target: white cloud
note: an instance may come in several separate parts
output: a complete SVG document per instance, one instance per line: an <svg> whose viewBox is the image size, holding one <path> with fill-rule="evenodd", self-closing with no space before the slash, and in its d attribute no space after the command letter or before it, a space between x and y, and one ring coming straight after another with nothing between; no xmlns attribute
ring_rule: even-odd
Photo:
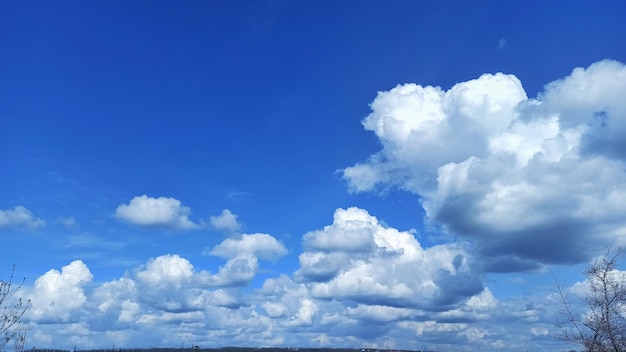
<svg viewBox="0 0 626 352"><path fill-rule="evenodd" d="M136 283L132 280L128 278L121 278L121 279L108 282L103 284L94 290L92 298L98 303L97 306L100 311L104 312L123 301L126 301L133 298L136 292Z"/></svg>
<svg viewBox="0 0 626 352"><path fill-rule="evenodd" d="M167 287L180 287L193 276L193 266L188 260L177 255L172 255L168 254L149 260L146 266L145 270L139 271L136 275L138 280L154 287L164 286Z"/></svg>
<svg viewBox="0 0 626 352"><path fill-rule="evenodd" d="M289 325L301 326L302 325L313 325L313 317L318 310L317 306L312 300L308 299L303 299L297 313L291 320Z"/></svg>
<svg viewBox="0 0 626 352"><path fill-rule="evenodd" d="M419 195L428 220L449 232L475 241L487 259L486 268L495 271L527 270L548 263L570 263L582 261L609 245L624 244L626 201L626 175L624 171L626 151L626 67L616 61L600 61L586 69L577 68L566 78L550 83L537 99L528 99L519 80L515 76L502 74L484 75L477 79L457 84L448 91L435 87L406 84L379 94L371 105L372 113L362 122L366 129L374 132L382 144L382 150L365 161L345 169L343 175L352 191L376 191L391 187L402 189Z"/></svg>
<svg viewBox="0 0 626 352"><path fill-rule="evenodd" d="M79 310L87 300L83 286L91 281L93 276L87 266L81 260L76 260L61 268L60 272L54 269L49 271L35 281L34 288L30 296L32 305L27 311L28 318L38 322L67 322L74 321L78 316Z"/></svg>
<svg viewBox="0 0 626 352"><path fill-rule="evenodd" d="M229 238L225 240L210 251L209 254L221 257L230 258L234 257L242 253L248 253L262 259L276 259L287 254L286 248L270 235L266 234L245 234L237 238Z"/></svg>
<svg viewBox="0 0 626 352"><path fill-rule="evenodd" d="M207 272L203 272L200 278L200 282L206 285L223 287L242 286L247 284L256 276L258 269L258 258L250 253L241 253L233 258L229 259L225 265L221 266L216 274L212 274Z"/></svg>
<svg viewBox="0 0 626 352"><path fill-rule="evenodd" d="M81 348L114 344L121 346L132 341L156 345L178 345L182 341L208 347L218 341L232 345L287 346L355 345L376 348L398 344L409 348L420 340L420 347L437 350L461 346L505 349L500 341L518 340L517 346L534 339L548 339L553 317L542 303L530 303L526 300L498 301L484 284L470 255L458 243L423 248L413 233L390 228L362 208L336 209L331 225L304 234L299 269L291 277L285 274L267 280L256 290L252 284L260 270L259 259L274 259L286 253L286 249L269 234L245 234L228 238L212 249L211 253L228 260L213 270L199 270L188 259L176 254L167 254L150 259L145 264L127 272L122 278L99 284L87 285L92 279L77 262L58 272L52 271L41 277L64 277L65 286L78 300L68 300L58 307L57 302L62 294L38 282L29 297L46 297L33 302L36 310L25 317L34 334L32 343L56 346L71 341ZM515 330L502 328L515 321Z"/></svg>
<svg viewBox="0 0 626 352"><path fill-rule="evenodd" d="M206 294L200 287L201 277L208 273L195 271L191 262L187 259L175 254L168 254L149 259L145 266L141 266L135 273L132 279L136 288L137 295L123 297L148 307L156 308L163 312L179 312L190 311L199 309L205 305Z"/></svg>
<svg viewBox="0 0 626 352"><path fill-rule="evenodd" d="M101 329L121 329L139 323L149 327L173 324L179 322L191 323L206 320L205 314L211 314L206 310L215 309L236 309L243 304L237 292L224 288L209 290L202 287L213 286L234 286L249 282L256 272L256 268L251 269L241 263L242 257L232 258L215 276L205 271L194 271L193 265L186 259L176 255L168 254L151 259L144 265L133 271L131 276L107 282L94 289L90 297L93 317L92 326ZM256 266L255 257L246 258L252 267Z"/></svg>
<svg viewBox="0 0 626 352"><path fill-rule="evenodd" d="M449 162L462 161L473 155L486 155L488 144L484 136L489 132L494 133L507 127L514 118L517 104L527 98L519 80L511 75L496 74L482 76L478 79L458 84L446 92L437 87L424 87L413 84L400 85L387 92L379 92L377 97L371 105L372 113L364 119L363 124L366 129L374 132L383 144L383 150L377 154L373 155L367 163L344 169L344 176L349 182L351 189L355 191L368 191L379 185L389 184L420 193L432 189L434 179L440 166Z"/></svg>
<svg viewBox="0 0 626 352"><path fill-rule="evenodd" d="M138 303L129 300L125 300L121 302L121 310L118 317L118 321L124 323L131 323L136 321L140 310L140 307Z"/></svg>
<svg viewBox="0 0 626 352"><path fill-rule="evenodd" d="M217 230L222 231L226 233L235 233L239 231L242 227L237 218L237 215L233 214L230 210L224 209L220 215L210 217L210 223L213 228Z"/></svg>
<svg viewBox="0 0 626 352"><path fill-rule="evenodd" d="M331 296L319 297L313 292L317 284L331 282L327 280L296 282L285 274L265 280L261 288L254 290L250 283L256 272L256 257L248 253L231 259L214 274L206 271L197 271L189 260L173 253L148 260L146 264L127 272L124 277L100 284L89 284L91 275L82 262L77 261L63 268L61 272L51 271L38 280L30 296L46 299L33 301L37 314L27 313L26 322L33 331L28 342L37 345L59 345L71 341L80 347L122 345L136 340L146 345L179 345L181 340L202 346L212 346L217 341L229 345L316 346L320 344L369 346L376 348L396 343L408 349L416 340L429 342L433 349L462 345L471 342L474 349L479 345L487 347L499 340L540 337L551 325L544 320L547 313L541 305L514 301L504 304L497 302L488 288L474 294L460 294L456 289L468 287L462 261L450 255L450 248L420 249L409 233L382 227L378 221L362 210L354 208L334 217L339 220L330 226L339 235L339 227L344 226L358 232L360 228L368 228L373 244L369 253L345 252L356 257L347 262L340 272L352 272L355 276L362 273L373 277L372 283L387 287L392 282L403 283L411 289L423 286L427 280L447 293L434 297L441 302L456 301L447 294L457 297L456 303L443 304L436 310L429 310L430 305L409 303L401 306L399 300L387 300L365 293L350 295L355 290L335 290ZM427 292L415 291L416 300L432 300ZM361 263L370 260L369 271L357 271ZM503 327L502 321L516 321L516 332L510 332L511 323ZM332 253L332 246L326 245L322 254ZM458 271L454 277L447 277L443 272ZM536 335L528 334L535 327ZM310 243L316 243L312 234Z"/></svg>
<svg viewBox="0 0 626 352"><path fill-rule="evenodd" d="M0 229L7 228L20 228L24 229L33 230L45 226L45 222L41 219L34 216L32 212L23 206L16 206L12 209L0 210Z"/></svg>
<svg viewBox="0 0 626 352"><path fill-rule="evenodd" d="M303 240L308 248L315 251L326 252L369 252L373 250L374 240L374 230L377 224L377 219L364 215L360 209L356 208L348 208L350 209L335 211L333 225L325 226L323 230L313 231L304 235ZM338 226L335 224L341 224L344 226Z"/></svg>
<svg viewBox="0 0 626 352"><path fill-rule="evenodd" d="M128 205L124 204L120 205L116 210L116 218L137 226L149 228L159 228L171 230L188 230L201 228L200 226L189 219L191 212L190 208L182 205L180 201L174 198L163 197L153 198L146 195L142 195L133 198Z"/></svg>
<svg viewBox="0 0 626 352"><path fill-rule="evenodd" d="M287 312L288 309L284 304L275 302L263 302L261 306L265 311L270 318L281 318L285 316Z"/></svg>
<svg viewBox="0 0 626 352"><path fill-rule="evenodd" d="M233 308L241 307L242 303L240 300L240 297L236 297L233 293L228 291L225 289L219 289L211 291L206 291L206 295L205 300L206 304L218 307Z"/></svg>
<svg viewBox="0 0 626 352"><path fill-rule="evenodd" d="M283 318L288 319L287 324L298 324L293 322L299 314L300 309L308 309L303 307L305 301L311 301L307 304L311 313L310 317L312 318L315 304L309 293L308 289L304 284L295 282L286 275L283 274L276 278L271 278L265 281L261 289L258 290L259 297L263 300L261 306L270 318L274 319ZM299 316L307 316L303 313Z"/></svg>
<svg viewBox="0 0 626 352"><path fill-rule="evenodd" d="M83 309L83 315L89 315L88 320L83 317L84 321L88 321L91 330L99 331L118 330L126 329L136 322L141 313L144 308L139 301L138 286L135 281L129 278L122 278L120 279L103 283L93 289L88 295L88 302Z"/></svg>
<svg viewBox="0 0 626 352"><path fill-rule="evenodd" d="M293 277L308 284L313 297L325 299L345 299L371 305L383 305L395 307L412 307L426 310L439 309L443 306L456 306L483 290L482 282L473 272L468 254L458 245L441 245L424 249L411 233L383 227L376 218L359 208L336 209L333 223L322 230L311 232L304 236L304 246L306 250L300 257L300 268ZM350 238L354 246L348 246L344 238Z"/></svg>

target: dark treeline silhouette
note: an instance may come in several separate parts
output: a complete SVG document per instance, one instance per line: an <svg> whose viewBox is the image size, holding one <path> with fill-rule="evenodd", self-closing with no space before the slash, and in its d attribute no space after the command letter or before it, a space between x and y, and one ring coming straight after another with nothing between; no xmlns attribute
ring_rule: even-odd
<svg viewBox="0 0 626 352"><path fill-rule="evenodd" d="M398 350L394 349L368 349L328 348L273 348L235 347L205 348L201 348L197 345L189 348L163 348L159 347L143 348L120 348L98 349L75 349L71 350L55 349L48 349L34 348L29 351L34 352L191 352L189 351L198 352L378 352L434 352L432 351Z"/></svg>

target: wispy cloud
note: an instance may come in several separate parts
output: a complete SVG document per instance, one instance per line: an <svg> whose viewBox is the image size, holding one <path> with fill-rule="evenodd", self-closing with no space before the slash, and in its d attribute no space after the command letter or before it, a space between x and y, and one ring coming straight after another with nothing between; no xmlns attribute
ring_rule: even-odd
<svg viewBox="0 0 626 352"><path fill-rule="evenodd" d="M499 39L498 45L498 49L503 51L507 44L507 39L503 37Z"/></svg>
<svg viewBox="0 0 626 352"><path fill-rule="evenodd" d="M77 220L72 216L69 217L57 218L57 223L61 225L67 229L75 229L79 227L79 224Z"/></svg>
<svg viewBox="0 0 626 352"><path fill-rule="evenodd" d="M4 228L14 228L21 229L34 230L42 227L46 225L45 221L37 217L29 210L23 206L16 206L12 209L0 210L0 230Z"/></svg>

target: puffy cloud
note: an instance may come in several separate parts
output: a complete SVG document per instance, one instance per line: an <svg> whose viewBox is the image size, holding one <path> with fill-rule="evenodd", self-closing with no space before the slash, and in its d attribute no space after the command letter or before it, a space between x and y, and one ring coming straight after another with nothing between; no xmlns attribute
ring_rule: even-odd
<svg viewBox="0 0 626 352"><path fill-rule="evenodd" d="M352 191L375 191L393 187L419 195L429 221L442 226L445 231L474 241L486 259L486 269L493 271L510 271L531 269L547 263L579 263L609 245L624 244L626 200L626 176L624 172L626 128L626 69L623 64L613 61L602 61L585 68L577 68L569 76L546 85L544 92L534 99L528 99L520 82L515 76L500 73L457 84L447 91L434 87L405 84L379 94L371 105L372 113L363 120L364 127L375 133L382 143L382 150L366 161L344 169L343 175Z"/></svg>
<svg viewBox="0 0 626 352"><path fill-rule="evenodd" d="M229 259L225 265L220 267L216 274L212 274L204 271L199 279L201 283L211 286L227 287L238 286L242 286L247 284L255 277L258 270L258 258L250 253L241 253L233 258Z"/></svg>
<svg viewBox="0 0 626 352"><path fill-rule="evenodd" d="M150 259L146 264L131 272L131 276L104 283L94 289L91 295L91 306L93 310L90 325L93 330L125 329L131 324L142 324L146 327L181 322L189 323L206 320L205 314L209 314L208 309L237 309L244 305L239 294L235 291L225 288L210 290L202 288L208 286L234 286L249 282L256 272L254 256L243 261L241 257L234 258L219 270L218 274L213 275L206 271L194 271L193 265L186 259L176 255L169 254ZM254 267L249 269L246 265Z"/></svg>
<svg viewBox="0 0 626 352"><path fill-rule="evenodd" d="M0 210L0 229L7 228L20 228L24 229L33 230L44 226L46 222L41 219L34 216L32 212L23 206L16 206L12 209Z"/></svg>
<svg viewBox="0 0 626 352"><path fill-rule="evenodd" d="M287 249L272 236L267 234L244 234L234 238L228 238L211 250L203 253L229 259L225 265L220 267L216 274L212 274L208 272L202 272L200 276L200 280L203 284L211 286L230 287L246 285L255 277L259 268L259 259L274 260L287 254Z"/></svg>
<svg viewBox="0 0 626 352"><path fill-rule="evenodd" d="M313 325L313 318L314 314L318 311L318 307L312 300L308 299L303 299L297 313L290 322L290 325L294 325L298 326L305 325Z"/></svg>
<svg viewBox="0 0 626 352"><path fill-rule="evenodd" d="M304 236L304 246L306 250L300 257L300 268L293 277L308 284L312 296L321 299L345 299L364 304L397 307L409 307L431 310L441 309L446 306L456 306L483 290L481 279L473 273L471 260L462 248L456 245L441 245L424 249L411 233L399 231L393 228L383 227L376 218L359 208L336 209L333 223L322 230L311 232ZM345 238L351 238L352 247L346 244Z"/></svg>
<svg viewBox="0 0 626 352"><path fill-rule="evenodd" d="M182 341L210 347L218 341L232 345L317 346L321 344L370 346L376 348L397 342L403 349L414 345L416 340L429 349L443 349L447 346L471 343L473 350L480 346L493 351L491 344L511 340L526 342L530 339L548 338L543 333L552 326L552 321L546 323L545 299L534 304L523 301L497 302L489 290L485 289L452 305L436 310L423 310L421 305L398 306L382 300L372 303L371 297L347 295L338 290L333 297L317 297L312 290L320 281L297 282L285 274L267 279L260 288L244 287L219 287L211 290L210 285L233 285L239 272L241 285L249 284L250 274L256 270L249 270L256 257L248 254L233 258L214 275L204 271L196 271L189 260L173 254L153 258L135 270L130 270L122 278L99 284L85 285L91 278L79 262L72 263L59 272L52 271L41 277L60 277L81 291L67 296L57 310L68 313L67 317L57 314L47 314L45 318L28 313L26 322L34 332L28 340L37 345L60 346L70 340L80 348L96 345L125 345L132 339L146 345L177 345ZM438 246L431 253L412 245L407 233L383 227L364 211L354 208L335 217L355 228L368 228L373 235L370 257L378 256L375 252L387 252L386 262L373 260L387 276L398 276L390 280L416 280L419 286L428 275L435 286L444 287L438 273L464 266ZM56 305L55 292L38 283L30 296L46 297L47 301L34 301L33 308ZM413 253L407 261L423 256L424 262L414 261L411 274L404 273L401 260L404 253ZM420 292L414 292L418 299L430 300ZM381 274L374 279L388 285ZM328 246L321 253L331 253L332 247ZM354 270L349 262L344 271ZM345 252L357 256L361 252ZM517 322L504 326L501 322ZM376 246L388 246L384 251ZM396 275L392 268L402 271ZM363 261L363 257L358 257L354 261Z"/></svg>
<svg viewBox="0 0 626 352"><path fill-rule="evenodd" d="M350 188L355 191L364 191L371 190L380 185L388 184L412 191L423 192L435 186L437 171L440 166L449 162L460 162L474 155L486 155L488 145L485 134L505 128L515 117L514 111L518 103L527 98L519 80L511 75L496 74L482 76L478 79L458 84L446 92L437 87L424 87L414 84L400 85L387 92L379 92L377 97L371 105L372 113L364 119L363 124L366 129L374 132L383 144L383 150L377 154L373 155L367 163L344 169L344 176L349 182Z"/></svg>
<svg viewBox="0 0 626 352"><path fill-rule="evenodd" d="M263 302L261 306L265 311L270 318L281 318L285 316L287 312L287 308L284 304L275 302Z"/></svg>
<svg viewBox="0 0 626 352"><path fill-rule="evenodd" d="M465 250L457 245L443 245L423 249L412 233L385 226L361 208L336 209L332 224L303 235L304 251L301 256L300 269L292 276L284 274L266 279L259 289L250 284L259 270L259 258L273 257L279 243L269 235L242 235L238 238L229 238L217 247L228 261L214 271L198 270L188 259L172 253L155 257L116 280L90 284L92 276L81 261L74 262L58 272L53 270L42 276L30 293L34 311L25 316L25 322L33 331L29 340L36 345L61 346L69 341L81 348L116 345L124 346L134 340L146 345L178 345L182 341L208 347L218 342L232 345L285 346L355 345L376 348L398 344L403 348L411 348L418 340L421 348L437 350L466 345L473 349L504 350L503 341L516 340L518 348L531 339L548 339L544 332L552 327L552 318L543 301L513 300L504 303L496 300L489 289L481 287L482 278L471 273L474 265ZM502 322L515 322L504 328ZM354 245L345 242L345 237L350 238ZM61 280L65 285L50 284ZM50 287L64 287L65 291ZM542 346L533 342L528 346Z"/></svg>
<svg viewBox="0 0 626 352"><path fill-rule="evenodd" d="M333 225L325 226L323 230L315 231L305 234L303 240L308 248L315 251L326 252L369 252L373 249L374 241L374 236L373 229L377 224L377 220L371 216L359 217L361 211L355 207L350 209L337 211L334 214L334 218ZM343 224L339 227L335 224Z"/></svg>
<svg viewBox="0 0 626 352"><path fill-rule="evenodd" d="M286 275L283 274L278 277L267 279L257 293L262 300L261 306L270 318L276 319L279 318L289 318L289 324L294 325L298 325L292 321L297 320L297 316L303 317L304 312L299 315L301 309L307 310L301 307L305 306L304 301L311 301L307 304L311 313L310 317L312 318L313 312L317 306L310 295L308 289L304 284L295 282Z"/></svg>
<svg viewBox="0 0 626 352"><path fill-rule="evenodd" d="M134 281L137 283L137 291L141 292L141 296L135 299L152 307L157 307L161 310L167 312L182 312L189 311L201 308L205 303L202 297L202 290L196 288L197 283L203 272L195 272L192 264L187 259L174 254L167 254L149 260L146 265L136 272Z"/></svg>
<svg viewBox="0 0 626 352"><path fill-rule="evenodd" d="M210 216L210 222L211 226L217 230L222 231L226 233L235 233L239 231L242 227L237 218L237 215L233 214L230 210L224 209L220 215L216 216Z"/></svg>
<svg viewBox="0 0 626 352"><path fill-rule="evenodd" d="M94 290L93 297L94 301L98 302L97 306L98 310L104 312L119 304L124 301L134 298L137 290L135 281L128 278L121 278L123 279L110 281L103 284Z"/></svg>
<svg viewBox="0 0 626 352"><path fill-rule="evenodd" d="M214 306L234 309L238 308L243 305L240 298L225 289L218 289L211 291L205 291L206 295L205 300L206 304Z"/></svg>
<svg viewBox="0 0 626 352"><path fill-rule="evenodd" d="M171 230L188 230L201 228L200 226L189 219L191 212L190 208L182 205L180 201L174 198L162 197L154 198L143 195L132 198L129 204L121 204L116 210L116 218L134 225L147 228L159 228Z"/></svg>
<svg viewBox="0 0 626 352"><path fill-rule="evenodd" d="M146 266L145 270L139 271L137 275L138 280L152 286L158 286L179 287L193 276L193 266L188 260L177 255L172 255L168 254L149 260Z"/></svg>
<svg viewBox="0 0 626 352"><path fill-rule="evenodd" d="M248 253L262 259L275 259L284 255L287 254L286 248L270 235L266 234L245 234L238 238L229 238L225 240L210 251L209 254L221 257L231 258L243 253Z"/></svg>
<svg viewBox="0 0 626 352"><path fill-rule="evenodd" d="M213 274L209 272L202 272L199 279L201 283L209 286L230 287L234 287L248 284L256 275L259 268L259 259L273 260L285 255L287 252L286 248L276 240L273 236L266 234L245 234L239 235L235 238L227 238L221 243L210 250L205 250L204 254L216 256L229 259L226 264L220 267L217 273Z"/></svg>
<svg viewBox="0 0 626 352"><path fill-rule="evenodd" d="M117 330L128 328L130 324L134 323L140 314L141 306L137 301L138 289L136 282L128 278L121 278L121 279L103 283L98 286L93 288L90 292L86 292L87 300L82 309L82 321L87 323L88 327L91 332L105 332L112 329Z"/></svg>
<svg viewBox="0 0 626 352"><path fill-rule="evenodd" d="M28 318L38 322L69 322L75 320L80 309L87 300L83 286L91 281L93 276L87 266L81 260L76 260L63 267L60 271L53 269L38 278L35 282L33 291L30 296L32 304L31 308L27 312Z"/></svg>

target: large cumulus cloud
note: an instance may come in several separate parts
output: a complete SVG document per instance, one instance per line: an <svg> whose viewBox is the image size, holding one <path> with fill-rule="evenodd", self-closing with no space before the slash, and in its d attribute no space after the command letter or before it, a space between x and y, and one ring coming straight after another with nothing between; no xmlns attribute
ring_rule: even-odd
<svg viewBox="0 0 626 352"><path fill-rule="evenodd" d="M577 68L569 76L549 84L537 98L528 99L519 79L512 75L486 74L474 80L459 83L446 92L438 87L404 84L379 94L371 105L372 113L362 121L365 128L376 133L383 149L365 162L344 169L343 175L352 191L380 191L390 187L400 188L418 195L430 221L447 231L474 241L488 260L487 269L495 271L527 270L548 263L572 263L582 261L608 245L623 244L626 230L626 176L624 172L626 128L626 68L616 61L602 61L585 68Z"/></svg>
<svg viewBox="0 0 626 352"><path fill-rule="evenodd" d="M33 290L29 297L31 301L32 305L27 312L27 318L42 322L75 322L79 317L81 309L87 300L84 290L84 286L92 280L93 276L87 266L80 260L76 260L62 267L61 271L54 269L50 270L35 281Z"/></svg>

